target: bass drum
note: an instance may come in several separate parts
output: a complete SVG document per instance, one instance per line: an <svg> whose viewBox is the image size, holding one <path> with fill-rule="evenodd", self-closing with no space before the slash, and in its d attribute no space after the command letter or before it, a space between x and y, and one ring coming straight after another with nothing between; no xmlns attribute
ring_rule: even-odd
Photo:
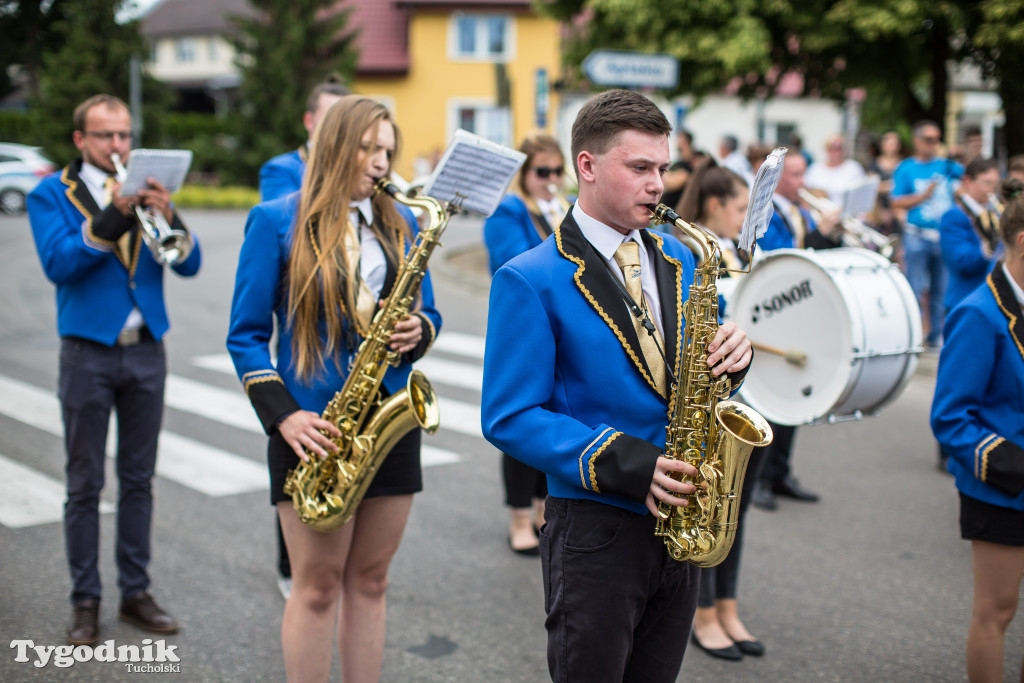
<svg viewBox="0 0 1024 683"><path fill-rule="evenodd" d="M856 419L878 412L899 396L917 366L917 356L922 350L922 327L919 307L910 286L898 267L874 252L859 248L840 248L820 251L789 249L774 250L755 263L751 273L739 278L726 306L726 315L745 331L755 348L756 359L740 389L740 397L767 419L780 425L800 425Z"/></svg>

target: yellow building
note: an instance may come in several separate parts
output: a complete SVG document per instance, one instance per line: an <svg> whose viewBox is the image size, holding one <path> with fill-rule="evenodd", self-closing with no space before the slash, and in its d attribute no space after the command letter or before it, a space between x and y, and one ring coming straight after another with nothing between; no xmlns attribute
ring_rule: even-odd
<svg viewBox="0 0 1024 683"><path fill-rule="evenodd" d="M550 84L560 77L560 23L534 13L528 0L497 2L485 0L456 2L359 0L351 22L363 27L358 40L361 56L353 91L380 99L391 107L404 136L404 150L395 170L408 179L427 174L456 130L460 128L514 148L530 130L545 129L554 134L559 101ZM404 42L394 29L396 20L405 22ZM373 30L391 24L386 34ZM404 46L406 58L404 68L400 53ZM391 16L383 17L390 4Z"/></svg>

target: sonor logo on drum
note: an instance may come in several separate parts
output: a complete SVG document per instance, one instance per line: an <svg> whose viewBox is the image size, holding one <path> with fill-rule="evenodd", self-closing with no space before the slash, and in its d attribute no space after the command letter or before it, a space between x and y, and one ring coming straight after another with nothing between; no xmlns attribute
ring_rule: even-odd
<svg viewBox="0 0 1024 683"><path fill-rule="evenodd" d="M751 323L758 323L763 310L765 320L779 313L788 306L792 306L813 296L810 279L802 281L789 289L774 295L769 299L765 299L759 304L754 304L751 319Z"/></svg>

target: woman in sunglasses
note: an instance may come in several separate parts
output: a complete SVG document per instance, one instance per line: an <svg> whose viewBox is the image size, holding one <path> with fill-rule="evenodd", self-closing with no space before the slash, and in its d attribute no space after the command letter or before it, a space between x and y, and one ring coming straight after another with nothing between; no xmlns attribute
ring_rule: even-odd
<svg viewBox="0 0 1024 683"><path fill-rule="evenodd" d="M492 275L508 260L539 244L551 234L569 210L570 203L563 194L563 184L566 174L565 160L557 141L548 134L539 132L528 135L519 146L526 159L511 192L502 201L494 213L484 223L484 237ZM502 466L506 505L510 508L509 546L514 553L539 556L539 543L536 530L543 522L544 502L547 492L545 475L503 453Z"/></svg>

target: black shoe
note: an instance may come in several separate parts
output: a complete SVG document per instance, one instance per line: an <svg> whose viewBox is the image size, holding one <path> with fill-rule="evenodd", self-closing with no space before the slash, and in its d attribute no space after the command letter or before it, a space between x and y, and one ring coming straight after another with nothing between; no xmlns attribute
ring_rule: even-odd
<svg viewBox="0 0 1024 683"><path fill-rule="evenodd" d="M804 502L819 502L819 495L802 488L796 478L790 476L772 485L771 490L774 494Z"/></svg>
<svg viewBox="0 0 1024 683"><path fill-rule="evenodd" d="M72 623L66 633L68 643L77 646L85 645L90 646L99 641L98 629L99 601L87 600L73 605Z"/></svg>
<svg viewBox="0 0 1024 683"><path fill-rule="evenodd" d="M120 607L119 614L121 620L134 624L148 631L168 634L177 632L179 627L177 621L156 604L154 600L149 594L144 592L122 603Z"/></svg>
<svg viewBox="0 0 1024 683"><path fill-rule="evenodd" d="M760 641L754 640L745 640L741 641L735 641L736 647L745 655L756 656L761 657L765 652L765 647Z"/></svg>
<svg viewBox="0 0 1024 683"><path fill-rule="evenodd" d="M756 483L751 492L751 502L754 506L767 511L773 511L777 509L778 505L774 495L764 484Z"/></svg>
<svg viewBox="0 0 1024 683"><path fill-rule="evenodd" d="M737 661L743 659L743 653L735 643L727 647L715 649L708 648L701 644L696 635L695 632L691 632L691 640L697 647L712 657L733 661Z"/></svg>
<svg viewBox="0 0 1024 683"><path fill-rule="evenodd" d="M508 547L516 554L527 556L540 556L539 544L525 548L516 548L512 546L511 534L507 538Z"/></svg>

